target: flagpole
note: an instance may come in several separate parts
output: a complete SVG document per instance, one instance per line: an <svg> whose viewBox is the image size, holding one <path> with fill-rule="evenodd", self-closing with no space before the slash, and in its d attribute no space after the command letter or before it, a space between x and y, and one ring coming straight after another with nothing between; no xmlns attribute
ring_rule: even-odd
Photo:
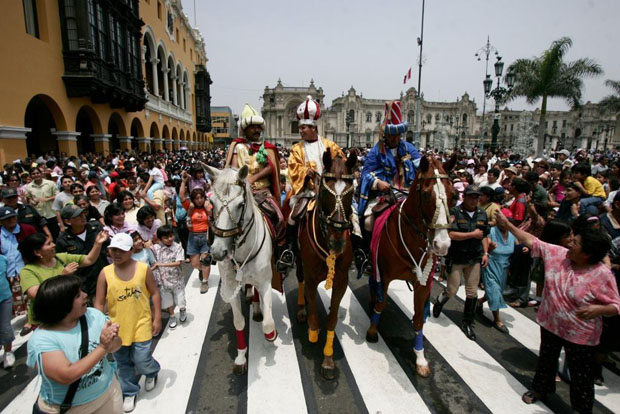
<svg viewBox="0 0 620 414"><path fill-rule="evenodd" d="M420 48L419 62L419 68L418 83L416 105L416 114L415 141L421 146L420 128L420 111L421 89L421 77L422 69L423 61L422 63L423 40L424 14L425 4L425 0L422 0L422 7L421 30L421 34L418 40L418 44Z"/></svg>

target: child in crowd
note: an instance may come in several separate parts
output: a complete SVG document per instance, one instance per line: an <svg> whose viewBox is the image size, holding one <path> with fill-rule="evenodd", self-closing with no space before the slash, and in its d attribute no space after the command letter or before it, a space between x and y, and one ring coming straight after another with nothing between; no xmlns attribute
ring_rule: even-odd
<svg viewBox="0 0 620 414"><path fill-rule="evenodd" d="M590 213L594 215L599 215L598 207L607 197L602 184L595 178L591 176L591 167L587 164L578 164L572 167L572 172L574 183L582 195L579 205L579 214Z"/></svg>
<svg viewBox="0 0 620 414"><path fill-rule="evenodd" d="M156 262L155 258L153 254L150 249L144 247L144 241L139 232L137 230L131 234L133 241L133 253L131 258L139 262L145 263L151 268Z"/></svg>
<svg viewBox="0 0 620 414"><path fill-rule="evenodd" d="M177 324L175 313L175 306L179 306L180 310L180 314L179 319L182 324L186 321L186 306L184 280L181 270L181 266L184 261L184 251L180 243L174 242L174 233L172 227L167 225L160 227L157 231L157 235L159 242L152 247L152 251L155 257L156 262L152 267L158 286L160 287L162 308L166 309L170 315L169 324L170 329L176 328Z"/></svg>
<svg viewBox="0 0 620 414"><path fill-rule="evenodd" d="M12 351L12 343L15 338L11 324L13 299L12 293L7 273L8 262L5 256L0 254L0 345L4 347L4 359L3 366L5 370L14 366L15 361L15 357Z"/></svg>
<svg viewBox="0 0 620 414"><path fill-rule="evenodd" d="M118 374L124 398L124 412L131 412L135 406L135 399L140 389L138 382L141 374L146 376L145 387L146 391L154 390L160 365L152 356L151 347L152 338L161 332L161 297L151 270L146 263L138 262L131 257L134 242L128 233L118 233L112 239L108 248L112 263L101 271L98 278L95 305L97 309L103 312L107 301L110 320L119 325L119 335L122 341L122 347L114 354L118 365ZM153 310L151 314L150 298L153 302Z"/></svg>

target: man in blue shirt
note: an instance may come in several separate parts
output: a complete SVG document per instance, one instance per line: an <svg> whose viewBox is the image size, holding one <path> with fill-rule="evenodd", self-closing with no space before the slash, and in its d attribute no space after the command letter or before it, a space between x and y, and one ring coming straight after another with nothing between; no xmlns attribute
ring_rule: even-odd
<svg viewBox="0 0 620 414"><path fill-rule="evenodd" d="M408 123L402 120L401 101L391 101L386 103L385 116L380 131L380 137L379 141L368 154L365 160L361 176L360 195L358 206L358 213L363 236L362 246L356 246L356 263L360 268L360 261L369 256L371 235L374 222L373 208L381 201L381 196L395 189L407 190L413 181L420 161L421 156L415 147L410 143L401 139L401 134L407 130ZM370 262L366 261L362 268L363 273L370 273Z"/></svg>
<svg viewBox="0 0 620 414"><path fill-rule="evenodd" d="M29 236L38 232L35 228L27 224L17 224L17 213L12 207L0 207L0 253L6 257L8 263L6 276L10 279L19 276L19 273L24 266L24 263L21 254L18 249L19 242Z"/></svg>

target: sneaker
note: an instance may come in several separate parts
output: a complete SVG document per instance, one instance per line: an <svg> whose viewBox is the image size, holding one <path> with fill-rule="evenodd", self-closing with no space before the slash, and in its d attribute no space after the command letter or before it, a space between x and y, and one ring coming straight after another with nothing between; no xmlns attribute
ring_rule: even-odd
<svg viewBox="0 0 620 414"><path fill-rule="evenodd" d="M177 326L177 321L175 316L171 316L169 320L169 324L168 325L171 330L176 328Z"/></svg>
<svg viewBox="0 0 620 414"><path fill-rule="evenodd" d="M15 362L15 358L14 353L9 351L5 353L4 363L3 365L4 369L12 368L14 366Z"/></svg>
<svg viewBox="0 0 620 414"><path fill-rule="evenodd" d="M155 388L157 380L157 376L153 377L147 377L145 381L145 389L148 393L148 391L152 391Z"/></svg>
<svg viewBox="0 0 620 414"><path fill-rule="evenodd" d="M186 310L187 309L184 308L180 309L180 317L179 319L181 323L187 322L186 321L187 319Z"/></svg>
<svg viewBox="0 0 620 414"><path fill-rule="evenodd" d="M133 396L125 396L123 400L123 409L125 413L131 412L134 410L135 406L135 401L136 395L131 395Z"/></svg>
<svg viewBox="0 0 620 414"><path fill-rule="evenodd" d="M207 293L209 289L208 281L202 281L200 289L200 293L203 294Z"/></svg>

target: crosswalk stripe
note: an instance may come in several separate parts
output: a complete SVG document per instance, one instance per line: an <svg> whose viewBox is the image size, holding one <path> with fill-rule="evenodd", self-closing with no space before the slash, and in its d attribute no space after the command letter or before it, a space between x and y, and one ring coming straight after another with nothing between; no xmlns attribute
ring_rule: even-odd
<svg viewBox="0 0 620 414"><path fill-rule="evenodd" d="M369 413L398 413L407 412L424 413L429 411L424 402L381 336L377 343L368 343L365 339L365 331L371 322L361 305L348 286L338 311L338 322L335 330L337 338L343 349L348 363ZM325 291L323 281L318 288L320 297L326 310L330 308L332 290ZM398 394L398 398L393 397Z"/></svg>
<svg viewBox="0 0 620 414"><path fill-rule="evenodd" d="M460 328L442 313L439 318L429 318L424 325L424 336L456 371L466 383L492 412L504 412L508 406L513 413L530 413L549 412L549 409L540 402L530 405L524 404L521 400L521 396L527 389L509 373L492 357L474 341L467 340ZM389 295L407 317L412 318L413 296L403 281L395 281L390 284Z"/></svg>
<svg viewBox="0 0 620 414"><path fill-rule="evenodd" d="M538 356L539 355L540 335L540 328L538 324L517 310L509 306L500 310L502 320L509 329L509 334L524 346ZM613 411L620 407L620 378L614 373L603 367L603 376L606 383L602 386L595 386L595 399L609 409ZM488 318L493 319L492 313L485 303L484 310L484 315ZM460 288L456 295L461 299L465 301L465 292Z"/></svg>
<svg viewBox="0 0 620 414"><path fill-rule="evenodd" d="M156 412L167 413L179 412L182 406L184 411L187 406L207 329L218 289L220 277L216 266L213 266L209 278L210 290L205 294L199 294L200 283L197 269L192 273L185 289L187 305L187 321L183 324L179 323L175 330L166 329L162 335L154 351L153 356L160 364L161 368L155 389L149 392L144 392L144 376L141 380L141 390L136 401L135 414Z"/></svg>
<svg viewBox="0 0 620 414"><path fill-rule="evenodd" d="M252 321L252 312L250 311L249 319L248 372L247 413L270 413L279 412L285 407L288 412L295 413L306 413L307 411L299 366L292 335L291 323L286 304L286 297L272 289L273 316L279 337L272 343L266 341L262 329L262 322Z"/></svg>

